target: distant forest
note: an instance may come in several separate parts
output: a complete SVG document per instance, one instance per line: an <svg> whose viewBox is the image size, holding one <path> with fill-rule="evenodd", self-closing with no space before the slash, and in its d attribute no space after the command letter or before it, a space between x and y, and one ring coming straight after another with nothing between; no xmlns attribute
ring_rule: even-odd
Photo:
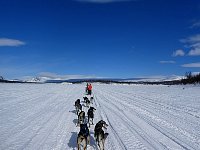
<svg viewBox="0 0 200 150"><path fill-rule="evenodd" d="M191 84L199 84L200 82L200 73L196 74L197 75L192 75L192 73L190 72L186 72L185 74L185 78L178 80L167 81L149 82L141 82L144 84L157 84L172 85L177 85L184 84L182 85Z"/></svg>
<svg viewBox="0 0 200 150"><path fill-rule="evenodd" d="M186 78L181 80L181 83L184 84L193 84L200 83L200 73L196 74L197 75L192 75L192 73L190 72L186 72L185 77L186 75Z"/></svg>
<svg viewBox="0 0 200 150"><path fill-rule="evenodd" d="M186 72L185 74L185 78L184 78L180 80L166 81L160 82L160 84L174 85L179 84L184 84L182 85L191 84L199 84L200 82L200 73L196 74L197 75L192 75L192 73L190 72ZM159 84L159 82L154 82L154 84Z"/></svg>

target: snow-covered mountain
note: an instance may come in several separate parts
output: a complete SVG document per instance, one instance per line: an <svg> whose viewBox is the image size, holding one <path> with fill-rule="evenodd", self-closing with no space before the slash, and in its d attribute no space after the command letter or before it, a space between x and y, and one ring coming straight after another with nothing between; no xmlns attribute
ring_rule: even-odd
<svg viewBox="0 0 200 150"><path fill-rule="evenodd" d="M44 83L48 80L52 80L50 78L46 77L36 77L32 78L24 80L26 82L39 82Z"/></svg>
<svg viewBox="0 0 200 150"><path fill-rule="evenodd" d="M86 81L84 80L93 81L109 81L130 82L157 82L170 81L179 80L184 78L184 76L180 76L173 75L169 76L158 76L146 77L130 78L125 79L119 78L65 78L54 78L42 76L31 78L24 80L25 82L42 83L56 83L71 82Z"/></svg>
<svg viewBox="0 0 200 150"><path fill-rule="evenodd" d="M170 75L172 76L153 76L140 78L126 79L124 79L124 81L131 82L158 82L169 81L180 80L184 78L184 76Z"/></svg>

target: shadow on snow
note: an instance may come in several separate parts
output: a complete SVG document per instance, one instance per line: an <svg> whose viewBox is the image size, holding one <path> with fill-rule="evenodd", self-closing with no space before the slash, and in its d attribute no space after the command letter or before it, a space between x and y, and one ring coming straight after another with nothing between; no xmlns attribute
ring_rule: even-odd
<svg viewBox="0 0 200 150"><path fill-rule="evenodd" d="M75 114L76 114L76 110L72 110L74 111L68 111Z"/></svg>
<svg viewBox="0 0 200 150"><path fill-rule="evenodd" d="M73 148L73 150L76 150L77 144L77 136L78 136L76 132L71 132L72 134L70 139L68 145L70 148Z"/></svg>
<svg viewBox="0 0 200 150"><path fill-rule="evenodd" d="M70 148L74 148L72 149L75 150L77 149L77 138L78 134L75 132L71 132L72 134L70 139L68 145ZM97 149L96 143L94 138L93 135L94 137L94 132L90 132L90 145L87 145L93 147L95 149Z"/></svg>

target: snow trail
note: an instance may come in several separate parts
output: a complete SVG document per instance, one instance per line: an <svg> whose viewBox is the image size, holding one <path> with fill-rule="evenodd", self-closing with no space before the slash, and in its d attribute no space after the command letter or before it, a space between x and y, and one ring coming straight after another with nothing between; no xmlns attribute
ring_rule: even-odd
<svg viewBox="0 0 200 150"><path fill-rule="evenodd" d="M87 149L92 150L98 149L94 138L94 127L97 122L102 119L107 122L109 126L106 130L109 134L105 142L105 150L153 150L157 149L178 150L200 150L200 87L196 86L175 86L153 85L119 85L93 84L93 91L94 101L93 106L97 109L94 114L94 124L90 128L91 143ZM0 83L0 149L5 150L20 150L24 149L29 150L77 150L76 140L80 127L76 127L77 121L77 117L74 105L75 100L79 98L83 105L83 99L85 88L84 84L69 85L61 84L10 84ZM88 109L84 104L83 109L86 113Z"/></svg>

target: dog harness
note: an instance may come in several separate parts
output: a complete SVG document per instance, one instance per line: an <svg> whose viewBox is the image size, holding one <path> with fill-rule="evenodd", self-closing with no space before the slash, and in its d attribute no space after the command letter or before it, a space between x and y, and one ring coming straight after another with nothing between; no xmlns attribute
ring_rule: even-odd
<svg viewBox="0 0 200 150"><path fill-rule="evenodd" d="M80 126L80 130L79 135L81 135L85 137L87 137L89 134L89 128L88 130L87 124L81 124Z"/></svg>

